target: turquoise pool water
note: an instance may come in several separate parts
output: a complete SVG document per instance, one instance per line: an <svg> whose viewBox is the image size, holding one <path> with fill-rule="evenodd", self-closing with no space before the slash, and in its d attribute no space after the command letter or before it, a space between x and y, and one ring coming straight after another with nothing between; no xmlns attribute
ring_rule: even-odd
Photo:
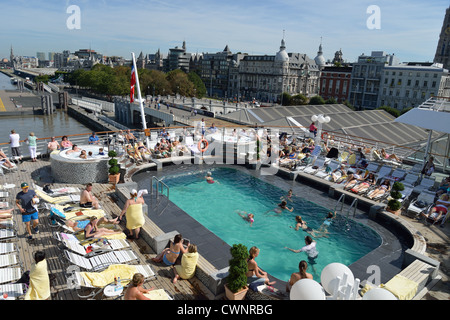
<svg viewBox="0 0 450 320"><path fill-rule="evenodd" d="M287 193L281 189L235 169L223 168L211 170L216 183L208 184L205 179L206 171L194 171L184 174L164 177L163 181L170 187L170 200L196 220L231 246L236 243L244 243L248 248L255 246L260 247L260 254L257 259L258 265L268 273L284 281L288 281L292 272L298 272L298 265L301 260L308 260L305 253L294 253L284 248L289 247L297 250L305 245L304 238L309 234L301 230L297 231L289 226L295 226L295 216L300 214L312 229L318 229L331 208L326 208L306 200L299 195L294 195L288 204L289 208L294 207L293 213L286 211L280 214L266 212L275 208L280 201L280 197ZM333 262L339 262L348 265L354 262L380 245L382 240L377 233L368 227L338 215L328 229L330 233L328 238L315 238L319 255L313 268L309 267L308 272L312 273L316 281L320 281L320 273L325 266ZM252 226L237 214L235 210L241 210L253 213L255 217Z"/></svg>

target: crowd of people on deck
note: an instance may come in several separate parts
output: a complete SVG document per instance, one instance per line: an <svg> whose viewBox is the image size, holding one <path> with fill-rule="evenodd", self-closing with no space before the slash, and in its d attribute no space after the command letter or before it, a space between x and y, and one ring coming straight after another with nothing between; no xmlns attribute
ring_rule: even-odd
<svg viewBox="0 0 450 320"><path fill-rule="evenodd" d="M153 148L148 147L129 130L117 132L114 140L123 146L127 154L140 164L156 157L166 158L171 157L174 152L190 154L190 149L183 143L183 139L193 134L185 130L186 135L173 137L163 127L158 134L158 141ZM147 191L133 189L122 210L116 219L109 220L105 218L91 217L86 225L78 229L83 231L86 239L104 237L119 232L99 227L100 224L107 223L118 224L126 217L127 238L136 240L140 239L140 231L145 222L142 206L145 202L143 197ZM313 275L307 272L309 267L314 268L319 252L316 239L330 236L329 228L336 216L336 212L329 212L318 229L311 229L299 214L295 216L295 226L289 226L297 231L302 231L308 234L304 238L305 243L300 249L284 248L294 253L305 252L307 260L300 259L297 271L293 272L286 286L287 293L299 279L312 279ZM278 147L273 144L268 134L262 136L267 142L267 158L271 157L273 152L277 152L280 163L286 162L286 167L293 170L298 166L310 165L313 160L324 148L327 154L333 153L334 157L338 159L338 154L327 145L317 146L312 138L300 143L296 138L289 140L287 134L280 134ZM175 285L179 279L189 279L194 276L199 254L195 245L178 233L169 243L168 247L154 257L151 261L171 267L173 274L172 281ZM22 191L16 195L16 205L22 214L22 220L26 227L28 238L32 240L32 232L39 233L38 219L36 205L39 200L34 191L24 182L21 186ZM249 249L247 280L253 290L262 285L271 286L276 282L270 280L268 274L259 267L255 259L260 255L260 249L254 246ZM420 214L424 218L439 218L446 214L450 206L450 176L442 180L436 195L437 199L431 211ZM340 177L344 177L344 187L355 180L362 181L357 187L363 187L364 183L375 184L374 175L370 174L363 178L363 172L359 170L348 172L344 161L340 166L330 173L330 181L335 181ZM152 290L143 288L144 277L136 272L124 295L125 300L148 300L145 294ZM39 250L35 255L35 263L30 274L30 284L41 281L42 275L47 273L45 254ZM84 158L83 151L70 141L67 136L63 136L60 143L53 136L47 146L50 152L65 150L69 152L80 152ZM85 189L81 192L79 206L83 208L101 209L100 201L92 194L93 184L87 184ZM26 299L48 299L50 295L49 283L30 285ZM362 168L367 164L366 155L373 150L367 148L359 148L355 150L345 150L350 155L355 154L354 163ZM268 211L280 214L286 211L293 212L294 208L287 205L292 199L293 193L290 189L275 209ZM22 159L18 135L12 129L10 140L13 155ZM26 140L29 144L32 161L36 161L36 138L31 131ZM382 148L379 153L383 159L401 163L401 159L394 154L388 154ZM434 172L433 156L424 165L422 173L428 176ZM238 215L252 226L255 221L255 214L242 211ZM88 139L88 144L103 145L101 140L94 131ZM213 125L208 129L202 124L201 133L216 132L217 128ZM383 192L390 187L383 181L374 192ZM9 161L4 153L0 149L0 158L7 165ZM318 134L312 123L310 130L313 135ZM204 179L212 180L209 172ZM0 212L5 216L12 212Z"/></svg>

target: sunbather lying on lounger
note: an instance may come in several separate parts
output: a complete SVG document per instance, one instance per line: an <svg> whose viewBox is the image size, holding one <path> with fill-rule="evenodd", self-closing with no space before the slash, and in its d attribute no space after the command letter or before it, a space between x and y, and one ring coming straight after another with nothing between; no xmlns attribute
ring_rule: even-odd
<svg viewBox="0 0 450 320"><path fill-rule="evenodd" d="M92 217L91 216L90 221L84 229L85 239L94 238L99 238L103 236L122 233L122 231L116 231L104 228L98 228L98 223L99 219L96 217Z"/></svg>
<svg viewBox="0 0 450 320"><path fill-rule="evenodd" d="M367 196L369 199L373 199L385 194L389 191L390 187L390 181L387 179L386 179L381 183L382 184L367 195Z"/></svg>
<svg viewBox="0 0 450 320"><path fill-rule="evenodd" d="M66 225L74 230L74 232L78 232L84 230L91 220L87 219L85 220L68 220L66 221ZM102 224L118 224L117 218L110 220L109 220L104 217L102 217L98 219L97 225Z"/></svg>

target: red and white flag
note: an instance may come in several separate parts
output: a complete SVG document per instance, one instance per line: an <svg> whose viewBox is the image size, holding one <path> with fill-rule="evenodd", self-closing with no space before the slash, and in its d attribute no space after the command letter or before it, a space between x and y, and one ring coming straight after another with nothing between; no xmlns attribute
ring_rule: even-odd
<svg viewBox="0 0 450 320"><path fill-rule="evenodd" d="M135 90L136 78L135 70L134 66L132 66L131 73L130 90L130 102L133 103L134 101L134 94Z"/></svg>

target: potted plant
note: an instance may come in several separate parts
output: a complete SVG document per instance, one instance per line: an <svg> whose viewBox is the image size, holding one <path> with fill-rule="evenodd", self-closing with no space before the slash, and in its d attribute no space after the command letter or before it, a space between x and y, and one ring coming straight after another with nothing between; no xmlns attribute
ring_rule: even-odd
<svg viewBox="0 0 450 320"><path fill-rule="evenodd" d="M392 187L391 191L390 196L392 199L388 201L387 207L386 210L397 215L399 215L401 210L402 203L397 200L402 198L402 195L400 191L404 191L404 186L403 184L399 182L395 182Z"/></svg>
<svg viewBox="0 0 450 320"><path fill-rule="evenodd" d="M248 250L246 246L242 244L235 244L230 248L230 252L232 257L229 261L229 274L225 285L225 289L226 297L230 300L243 300L248 290L247 283L247 277L246 275L248 271L247 260L249 256Z"/></svg>
<svg viewBox="0 0 450 320"><path fill-rule="evenodd" d="M108 170L109 174L109 183L116 184L119 182L120 176L120 172L119 174L120 168L118 164L118 161L115 157L117 156L117 152L113 150L108 151L108 155L110 158L109 162L108 160L109 168Z"/></svg>

